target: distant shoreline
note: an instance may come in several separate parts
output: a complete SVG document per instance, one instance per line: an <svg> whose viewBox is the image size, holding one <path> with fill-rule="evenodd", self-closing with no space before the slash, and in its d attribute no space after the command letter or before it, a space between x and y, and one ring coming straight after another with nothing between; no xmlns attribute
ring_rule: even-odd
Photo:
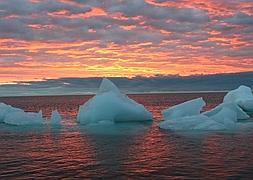
<svg viewBox="0 0 253 180"><path fill-rule="evenodd" d="M221 91L222 90L218 91L163 91L145 92L126 92L122 91L128 95L132 95L151 94L189 94L206 93L226 93L230 90L225 90ZM52 94L30 95L26 95L2 96L0 94L0 98L9 98L26 97L40 97L57 96L92 96L96 94L97 93L85 93L81 94Z"/></svg>

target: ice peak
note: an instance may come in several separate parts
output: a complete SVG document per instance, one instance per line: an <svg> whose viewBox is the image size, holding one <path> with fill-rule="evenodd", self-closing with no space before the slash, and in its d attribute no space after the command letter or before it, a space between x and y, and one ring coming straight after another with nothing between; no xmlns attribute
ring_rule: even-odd
<svg viewBox="0 0 253 180"><path fill-rule="evenodd" d="M250 87L244 85L240 85L238 89L250 89Z"/></svg>
<svg viewBox="0 0 253 180"><path fill-rule="evenodd" d="M119 90L113 82L106 78L103 78L103 79L100 85L98 93L102 93L112 91L116 93L117 93L121 92Z"/></svg>
<svg viewBox="0 0 253 180"><path fill-rule="evenodd" d="M61 117L58 111L57 110L53 110L55 111L52 111L50 121L50 123L56 125L60 125L61 119Z"/></svg>

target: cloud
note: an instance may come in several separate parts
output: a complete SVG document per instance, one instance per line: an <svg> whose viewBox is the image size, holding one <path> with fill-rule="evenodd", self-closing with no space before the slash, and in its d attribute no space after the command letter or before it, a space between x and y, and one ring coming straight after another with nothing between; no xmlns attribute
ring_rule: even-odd
<svg viewBox="0 0 253 180"><path fill-rule="evenodd" d="M252 71L253 49L252 28L252 9L253 5L251 1L237 1L233 2L225 0L217 1L212 0L204 1L176 0L170 1L156 0L34 0L9 0L0 2L0 82L20 80L28 80L65 77L69 74L74 77L101 76L122 76L133 77L137 75L150 76L157 74L177 74L184 75ZM8 64L8 70L5 69Z"/></svg>
<svg viewBox="0 0 253 180"><path fill-rule="evenodd" d="M0 4L1 9L2 13L6 16L11 15L19 15L23 16L28 15L32 15L40 13L47 13L61 11L65 10L71 13L76 13L87 12L91 10L90 7L86 6L78 6L67 3L66 3L59 1L43 0L45 1L35 1L35 2L28 0L11 0L7 1L1 1Z"/></svg>
<svg viewBox="0 0 253 180"><path fill-rule="evenodd" d="M142 16L148 19L169 19L182 22L204 23L208 22L209 18L207 13L201 10L193 8L185 8L165 7L160 7L153 5L150 4L143 0L131 0L127 1L123 1L123 3L118 3L117 5L109 7L108 10L110 12L121 12L128 16L132 17L133 16Z"/></svg>
<svg viewBox="0 0 253 180"><path fill-rule="evenodd" d="M106 3L102 8L110 13L120 12L127 16L127 20L116 20L111 16L96 16L96 14L88 18L83 18L83 16L91 11L92 5L100 3L91 3L88 1L82 5L74 5L66 2L56 1L39 1L33 2L26 0L16 1L18 0L12 0L0 2L0 9L3 18L0 19L1 31L0 33L1 37L12 38L16 38L28 40L73 40L82 39L86 40L93 39L108 40L117 43L119 39L123 32L129 34L128 32L121 31L122 33L118 33L118 37L115 38L115 31L119 32L120 30L115 30L121 25L134 25L141 28L141 21L133 20L133 16L143 16L147 25L150 19L156 20L152 23L157 27L157 23L166 24L166 21L171 20L175 21L175 23L168 23L167 25L163 25L165 30L174 31L182 29L179 22L192 23L207 23L209 20L208 14L202 10L191 8L158 7L142 0L120 1L112 1L106 5ZM189 24L183 26L185 26L188 31L192 30L193 25ZM146 36L152 36L153 32L145 31ZM93 33L89 33L90 29L95 31ZM142 36L142 31L138 35ZM77 15L72 17L73 13ZM133 32L135 35L137 32Z"/></svg>
<svg viewBox="0 0 253 180"><path fill-rule="evenodd" d="M245 13L241 12L239 12L234 15L225 19L225 21L233 24L244 25L253 25L253 15L249 15Z"/></svg>

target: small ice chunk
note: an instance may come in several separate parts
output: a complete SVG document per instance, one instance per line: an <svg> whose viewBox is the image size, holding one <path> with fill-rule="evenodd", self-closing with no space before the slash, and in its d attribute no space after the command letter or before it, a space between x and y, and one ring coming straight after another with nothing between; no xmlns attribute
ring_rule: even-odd
<svg viewBox="0 0 253 180"><path fill-rule="evenodd" d="M243 120L248 119L250 118L247 113L244 112L236 103L232 102L230 103L223 103L210 110L203 113L205 115L209 117L213 116L218 113L224 108L228 108L232 111L236 113L236 116L238 120Z"/></svg>
<svg viewBox="0 0 253 180"><path fill-rule="evenodd" d="M249 112L253 112L253 96L251 88L243 85L238 88L227 93L224 98L223 102L233 102L237 104L245 111Z"/></svg>
<svg viewBox="0 0 253 180"><path fill-rule="evenodd" d="M61 117L58 111L57 110L53 110L55 111L52 111L50 120L50 124L53 125L60 125L61 123Z"/></svg>
<svg viewBox="0 0 253 180"><path fill-rule="evenodd" d="M143 121L152 120L152 114L146 110L144 106L136 102L120 92L118 88L108 79L104 78L100 86L98 93L92 98L84 104L79 107L79 112L76 120L82 124L97 123L104 121L115 123L113 122L139 121Z"/></svg>
<svg viewBox="0 0 253 180"><path fill-rule="evenodd" d="M13 107L9 105L3 104L5 103L0 103L0 123L3 122L7 114L17 112L23 112L23 110L18 108Z"/></svg>
<svg viewBox="0 0 253 180"><path fill-rule="evenodd" d="M181 131L186 130L184 131L195 130L200 130L204 131L215 130L222 130L226 129L224 125L215 121L212 119L204 115L200 114L199 115L189 116L177 118L178 119L168 120L162 121L159 125L160 128L164 129L168 129L177 131Z"/></svg>
<svg viewBox="0 0 253 180"><path fill-rule="evenodd" d="M174 106L169 108L162 111L163 118L166 120L167 119L172 119L179 118L187 116L192 116L200 114L200 112L202 109L206 104L203 98L197 98Z"/></svg>
<svg viewBox="0 0 253 180"><path fill-rule="evenodd" d="M39 113L31 112L22 112L18 111L16 112L15 112L7 114L4 120L4 123L12 125L38 125L43 124L43 119L41 110Z"/></svg>

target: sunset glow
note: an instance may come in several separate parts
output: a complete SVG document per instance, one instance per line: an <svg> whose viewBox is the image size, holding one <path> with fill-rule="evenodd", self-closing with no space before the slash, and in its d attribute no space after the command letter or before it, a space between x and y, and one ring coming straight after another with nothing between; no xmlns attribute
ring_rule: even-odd
<svg viewBox="0 0 253 180"><path fill-rule="evenodd" d="M253 1L231 1L223 0L219 1L213 0L206 1L202 0L193 1L187 0L164 1L156 0L128 0L124 1L116 0L101 1L57 0L10 0L6 1L0 0L0 83L8 83L18 81L32 81L51 78L72 77L98 77L109 76L122 77L147 76L177 74L184 76L196 74L208 74L253 71Z"/></svg>

